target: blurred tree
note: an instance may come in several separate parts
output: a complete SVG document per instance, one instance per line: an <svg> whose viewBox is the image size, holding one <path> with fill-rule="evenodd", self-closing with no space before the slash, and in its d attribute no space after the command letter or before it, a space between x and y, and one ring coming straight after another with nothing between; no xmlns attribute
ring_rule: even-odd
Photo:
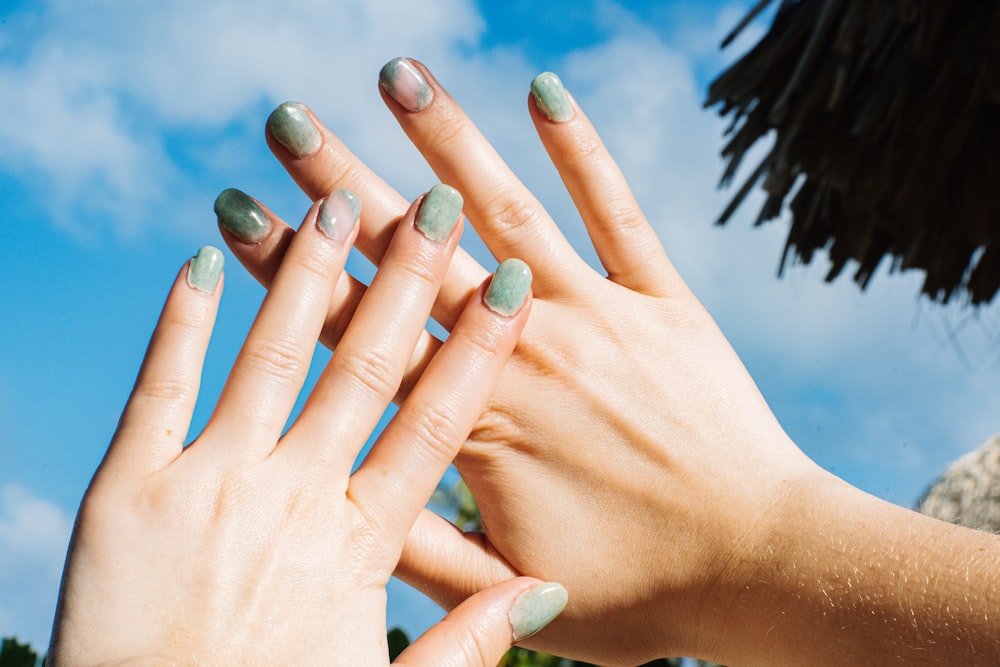
<svg viewBox="0 0 1000 667"><path fill-rule="evenodd" d="M391 661L395 661L398 656L409 646L410 642L409 638L403 630L399 628L392 628L387 634L388 653Z"/></svg>
<svg viewBox="0 0 1000 667"><path fill-rule="evenodd" d="M38 667L39 664L44 665L44 660L40 661L38 654L27 643L23 644L13 637L5 637L0 645L0 667Z"/></svg>

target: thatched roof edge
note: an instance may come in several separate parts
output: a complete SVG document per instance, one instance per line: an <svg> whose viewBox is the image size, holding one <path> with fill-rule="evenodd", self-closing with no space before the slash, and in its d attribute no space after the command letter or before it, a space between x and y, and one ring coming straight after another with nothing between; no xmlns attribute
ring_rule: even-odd
<svg viewBox="0 0 1000 667"><path fill-rule="evenodd" d="M787 205L793 215L782 262L810 262L823 250L831 260L828 281L853 264L855 281L864 289L880 265L892 272L915 269L924 272L923 294L942 302L963 294L972 305L989 303L1000 289L1000 199L993 191L1000 179L1000 19L1000 3L953 3L913 0L871 3L858 0L782 0L770 27L760 42L712 83L705 104L732 118L722 156L727 162L720 185L728 185L753 144L773 132L775 144L736 193L718 220L723 225L759 183L767 196L756 223L776 218ZM760 0L726 39L727 44L774 0Z"/></svg>

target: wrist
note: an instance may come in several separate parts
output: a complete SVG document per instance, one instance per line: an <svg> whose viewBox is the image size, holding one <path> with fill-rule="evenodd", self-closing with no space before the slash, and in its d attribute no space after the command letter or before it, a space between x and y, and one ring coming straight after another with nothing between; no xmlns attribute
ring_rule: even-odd
<svg viewBox="0 0 1000 667"><path fill-rule="evenodd" d="M741 590L728 589L730 606L722 626L714 627L718 641L712 658L727 664L766 665L878 665L890 663L995 664L1000 655L1000 644L992 614L1000 603L996 574L1000 561L1000 537L943 523L873 497L823 471L793 482L770 523L769 537L756 545L753 565L745 571Z"/></svg>
<svg viewBox="0 0 1000 667"><path fill-rule="evenodd" d="M772 636L790 616L795 617L797 613L794 603L802 590L819 576L812 567L805 568L803 554L819 547L806 541L824 531L818 524L835 521L841 512L832 498L846 490L861 493L803 457L802 465L791 467L767 486L757 484L755 489L766 501L758 502L754 513L740 517L741 525L731 535L726 563L706 594L698 618L698 656L723 664L757 664L756 654L764 658L762 664L785 664L773 661ZM797 642L797 637L788 634L779 641Z"/></svg>

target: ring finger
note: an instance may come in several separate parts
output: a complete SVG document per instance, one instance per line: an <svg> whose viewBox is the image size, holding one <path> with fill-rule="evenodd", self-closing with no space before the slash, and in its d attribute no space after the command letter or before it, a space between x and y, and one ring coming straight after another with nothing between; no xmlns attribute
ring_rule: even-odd
<svg viewBox="0 0 1000 667"><path fill-rule="evenodd" d="M380 264L399 221L407 209L407 201L361 161L303 105L287 101L275 109L267 120L267 142L274 154L303 191L312 199L319 199L339 188L346 188L356 193L365 203L360 222L360 230L356 245L361 252L376 265ZM487 271L462 249L457 249L431 316L450 330L471 293L487 277ZM261 263L268 249L266 239L261 246L234 248L240 261L249 266ZM279 225L267 238L279 236L288 232Z"/></svg>
<svg viewBox="0 0 1000 667"><path fill-rule="evenodd" d="M269 288L296 233L294 229L264 205L254 201L254 224L240 224L240 219L234 220L227 217L220 217L220 231L228 246L256 279L264 286ZM345 272L337 280L331 300L328 305L325 322L319 338L321 343L332 350L337 346L354 315L367 289L365 285ZM425 331L422 335L406 368L396 400L402 401L441 343L433 336ZM362 208L362 218L368 205L367 200Z"/></svg>
<svg viewBox="0 0 1000 667"><path fill-rule="evenodd" d="M337 279L341 275L351 243L357 232L358 200L351 192L341 191L313 205L290 245L255 321L239 354L205 432L218 432L222 437L212 439L226 443L241 456L256 458L267 455L277 441L304 381ZM237 190L226 190L216 200L216 210L224 227L260 225L264 214L258 203Z"/></svg>
<svg viewBox="0 0 1000 667"><path fill-rule="evenodd" d="M462 197L455 189L439 184L413 205L401 221L376 275L362 299L331 360L319 379L302 412L286 437L318 446L310 460L317 456L345 473L349 470L367 436L375 427L386 406L396 393L415 347L423 334L428 315L460 237ZM354 443L346 448L332 443Z"/></svg>
<svg viewBox="0 0 1000 667"><path fill-rule="evenodd" d="M592 273L530 191L523 185L472 122L423 65L413 60L397 58L384 66L379 76L384 99L405 132L440 178L467 193L466 214L495 257L500 260L517 256L535 268L535 290L541 298L571 293L583 272Z"/></svg>

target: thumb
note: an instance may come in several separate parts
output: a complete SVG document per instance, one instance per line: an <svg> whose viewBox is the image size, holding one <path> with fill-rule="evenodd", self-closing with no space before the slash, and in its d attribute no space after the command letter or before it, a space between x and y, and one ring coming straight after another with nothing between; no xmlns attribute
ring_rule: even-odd
<svg viewBox="0 0 1000 667"><path fill-rule="evenodd" d="M407 538L395 571L395 576L421 591L445 609L451 609L477 592L495 583L506 581L520 574L495 550L483 533L464 533L450 522L431 511L425 509L420 513Z"/></svg>
<svg viewBox="0 0 1000 667"><path fill-rule="evenodd" d="M563 610L567 601L567 591L560 585L526 577L518 577L493 586L474 595L457 607L403 652L393 664L399 667L495 667L509 648L515 643L539 632Z"/></svg>

